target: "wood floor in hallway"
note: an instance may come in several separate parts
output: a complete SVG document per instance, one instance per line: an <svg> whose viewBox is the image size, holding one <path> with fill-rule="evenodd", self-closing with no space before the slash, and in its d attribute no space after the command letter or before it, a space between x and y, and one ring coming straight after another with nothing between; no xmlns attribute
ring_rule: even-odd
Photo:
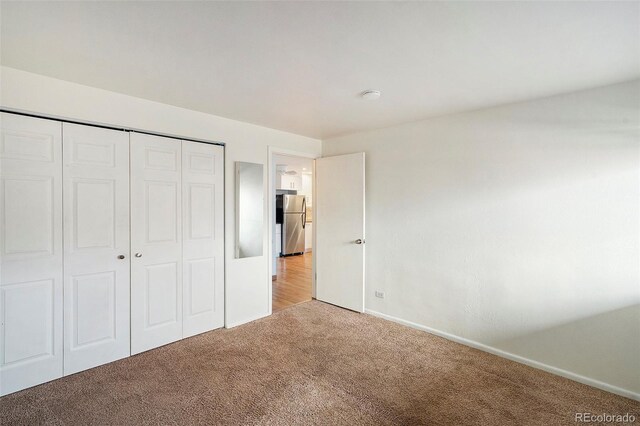
<svg viewBox="0 0 640 426"><path fill-rule="evenodd" d="M277 278L273 282L273 291L272 308L274 313L286 308L312 299L312 253L308 252L303 255L281 257L277 259Z"/></svg>

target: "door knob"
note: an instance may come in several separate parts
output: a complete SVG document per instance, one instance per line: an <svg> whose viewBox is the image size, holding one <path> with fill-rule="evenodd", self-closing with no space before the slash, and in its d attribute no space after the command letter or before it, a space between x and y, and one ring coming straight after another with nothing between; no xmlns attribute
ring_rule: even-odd
<svg viewBox="0 0 640 426"><path fill-rule="evenodd" d="M365 240L363 239L357 239L356 241L355 239L355 244L356 244L360 245L365 243Z"/></svg>
<svg viewBox="0 0 640 426"><path fill-rule="evenodd" d="M140 258L142 257L142 253L136 253L135 256L136 258Z"/></svg>
<svg viewBox="0 0 640 426"><path fill-rule="evenodd" d="M119 254L118 259L125 259L125 255L120 255Z"/></svg>

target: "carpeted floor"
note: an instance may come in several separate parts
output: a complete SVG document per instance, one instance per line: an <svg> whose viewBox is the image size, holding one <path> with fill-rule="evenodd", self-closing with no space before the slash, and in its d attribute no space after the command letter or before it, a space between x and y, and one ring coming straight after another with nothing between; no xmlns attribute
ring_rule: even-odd
<svg viewBox="0 0 640 426"><path fill-rule="evenodd" d="M640 403L614 395L415 330L363 314L353 313L313 300L282 311L268 318L229 330L218 330L4 397L0 399L0 425L70 424L128 424L132 425L245 424L275 425L304 424L357 425L478 424L495 425L518 424L574 424L574 412L609 413L633 412L640 419Z"/></svg>

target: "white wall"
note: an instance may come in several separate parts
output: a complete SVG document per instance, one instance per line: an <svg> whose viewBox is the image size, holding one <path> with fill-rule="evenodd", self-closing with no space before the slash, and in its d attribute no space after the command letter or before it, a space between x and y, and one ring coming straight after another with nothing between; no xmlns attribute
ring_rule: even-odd
<svg viewBox="0 0 640 426"><path fill-rule="evenodd" d="M229 327L268 315L271 280L269 274L268 246L270 239L268 235L267 182L267 159L268 145L316 155L320 153L321 142L314 139L210 115L46 77L5 67L0 67L0 107L79 120L141 129L191 138L220 141L226 143L225 206L226 259L225 263L226 283L226 322ZM234 187L234 161L244 161L264 164L265 200L264 217L263 256L241 259L234 259L235 194Z"/></svg>
<svg viewBox="0 0 640 426"><path fill-rule="evenodd" d="M367 216L366 309L489 346L492 351L503 351L583 377L583 381L600 381L600 386L624 393L640 394L640 80L588 91L439 118L322 141L323 156L366 151L366 212ZM375 298L374 290L385 291L385 299Z"/></svg>

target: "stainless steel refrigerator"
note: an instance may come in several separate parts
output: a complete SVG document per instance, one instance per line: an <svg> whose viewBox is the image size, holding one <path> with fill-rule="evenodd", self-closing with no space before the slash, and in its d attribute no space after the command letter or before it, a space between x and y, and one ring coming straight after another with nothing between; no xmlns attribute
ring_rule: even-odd
<svg viewBox="0 0 640 426"><path fill-rule="evenodd" d="M306 212L306 200L304 195L282 195L283 199L283 213L282 238L282 254L287 255L299 253L304 253L305 249L305 234Z"/></svg>

